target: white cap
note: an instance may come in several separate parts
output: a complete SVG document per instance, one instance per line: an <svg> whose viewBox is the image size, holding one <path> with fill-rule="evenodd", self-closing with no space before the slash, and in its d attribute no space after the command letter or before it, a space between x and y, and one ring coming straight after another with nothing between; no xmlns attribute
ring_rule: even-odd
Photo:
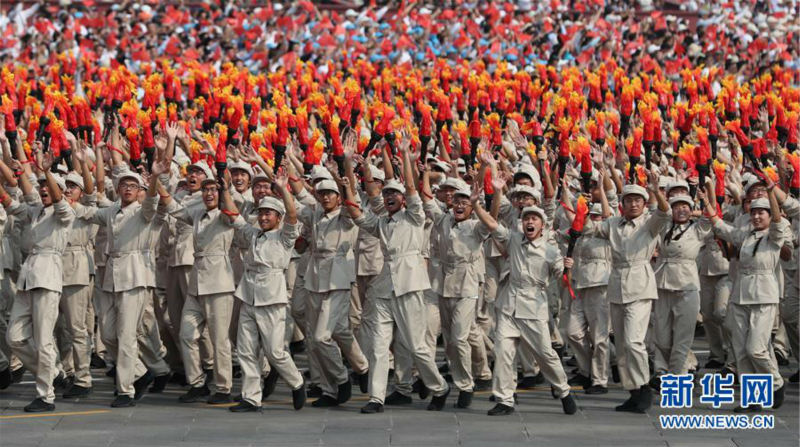
<svg viewBox="0 0 800 447"><path fill-rule="evenodd" d="M66 189L66 183L64 179L61 175L53 173L51 173L51 174L54 178L57 184L62 191ZM41 183L46 181L46 176L44 175L40 175L37 180L40 184Z"/></svg>
<svg viewBox="0 0 800 447"><path fill-rule="evenodd" d="M688 183L684 180L672 180L674 181L670 182L666 188L666 192L667 194L673 189L680 188L684 188L688 191L690 189Z"/></svg>
<svg viewBox="0 0 800 447"><path fill-rule="evenodd" d="M311 179L312 183L316 183L318 181L325 180L329 180L333 181L333 177L327 169L319 165L315 165L312 169L311 175ZM337 190L338 192L338 187Z"/></svg>
<svg viewBox="0 0 800 447"><path fill-rule="evenodd" d="M85 186L84 183L82 176L74 172L71 172L66 176L65 181L67 183L72 183L78 186L83 191Z"/></svg>
<svg viewBox="0 0 800 447"><path fill-rule="evenodd" d="M330 191L334 192L338 194L341 193L337 185L334 180L330 179L321 179L315 186L315 191L319 193L323 191Z"/></svg>
<svg viewBox="0 0 800 447"><path fill-rule="evenodd" d="M406 193L406 189L403 184L396 180L392 179L388 181L387 181L383 188L383 191L387 191L392 190L400 192L401 194L405 194Z"/></svg>
<svg viewBox="0 0 800 447"><path fill-rule="evenodd" d="M758 209L764 209L770 211L771 211L769 200L765 198L757 198L759 199L752 200L750 204L750 208L751 210Z"/></svg>
<svg viewBox="0 0 800 447"><path fill-rule="evenodd" d="M623 187L622 194L622 198L628 195L638 195L642 197L647 201L648 195L647 190L643 187L638 185L632 184L628 184Z"/></svg>
<svg viewBox="0 0 800 447"><path fill-rule="evenodd" d="M672 206L677 203L685 203L689 205L690 207L694 205L694 201L693 200L690 196L681 194L673 197L669 199L669 203L671 207Z"/></svg>
<svg viewBox="0 0 800 447"><path fill-rule="evenodd" d="M118 188L120 182L125 179L132 179L136 181L140 188L145 188L145 185L141 177L138 173L128 170L124 170L114 181L114 189Z"/></svg>
<svg viewBox="0 0 800 447"><path fill-rule="evenodd" d="M538 215L542 220L542 221L546 223L547 219L545 214L543 210L540 208L536 206L530 206L526 207L523 207L521 215L523 218L526 214L530 213L534 213Z"/></svg>
<svg viewBox="0 0 800 447"><path fill-rule="evenodd" d="M213 174L208 164L202 161L199 161L194 163L187 166L187 173L192 169L196 169L201 171L209 178L214 178Z"/></svg>
<svg viewBox="0 0 800 447"><path fill-rule="evenodd" d="M371 164L370 163L369 167L373 180L378 180L382 182L385 182L385 172L381 169Z"/></svg>
<svg viewBox="0 0 800 447"><path fill-rule="evenodd" d="M233 161L228 164L228 168L231 172L235 169L242 170L248 173L248 174L252 180L254 176L253 170L249 163L241 161Z"/></svg>
<svg viewBox="0 0 800 447"><path fill-rule="evenodd" d="M530 195L539 202L541 202L541 195L540 191L536 188L526 185L516 185L510 192L510 198L518 194L528 194Z"/></svg>
<svg viewBox="0 0 800 447"><path fill-rule="evenodd" d="M270 209L278 212L282 217L285 213L285 208L283 202L274 197L266 196L259 201L258 206L254 209L257 211L263 209Z"/></svg>
<svg viewBox="0 0 800 447"><path fill-rule="evenodd" d="M603 214L602 209L602 204L598 203L592 203L589 212L590 216L592 214L597 215L601 215Z"/></svg>
<svg viewBox="0 0 800 447"><path fill-rule="evenodd" d="M526 164L522 164L514 171L514 178L515 182L518 176L525 176L529 177L532 181L534 186L537 186L541 184L540 176L538 172L532 165Z"/></svg>

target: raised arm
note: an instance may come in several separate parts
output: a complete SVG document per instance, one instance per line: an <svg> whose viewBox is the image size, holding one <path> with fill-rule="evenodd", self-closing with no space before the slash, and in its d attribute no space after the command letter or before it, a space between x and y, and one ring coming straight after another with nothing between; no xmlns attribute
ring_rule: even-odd
<svg viewBox="0 0 800 447"><path fill-rule="evenodd" d="M480 198L481 188L476 185L471 193L470 200L472 204L474 212L482 224L486 227L489 232L494 232L499 226L497 220L490 215L490 213L485 210L480 203L479 198Z"/></svg>

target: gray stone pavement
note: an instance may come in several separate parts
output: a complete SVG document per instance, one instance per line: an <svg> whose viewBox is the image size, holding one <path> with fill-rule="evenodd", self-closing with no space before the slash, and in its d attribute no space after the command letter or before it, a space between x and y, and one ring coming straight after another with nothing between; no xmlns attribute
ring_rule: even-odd
<svg viewBox="0 0 800 447"><path fill-rule="evenodd" d="M493 406L489 392L477 392L472 408L463 411L453 408L456 392L452 393L444 412L425 411L426 402L415 399L411 406L387 407L384 414L362 415L358 411L368 399L354 388L354 399L338 408L318 409L308 406L297 413L292 409L290 390L280 381L274 395L265 401L262 413L232 414L223 406L178 403L177 398L184 390L171 384L163 394L148 394L131 409L111 409L109 404L113 398L113 382L99 370L93 370L96 385L90 398L70 401L56 399L56 412L37 415L26 414L21 409L35 397L32 375L26 374L22 382L0 392L0 446L325 446L453 446L630 446L767 447L798 446L800 442L798 384L787 384L787 400L780 410L763 412L775 415L775 428L770 430L664 430L657 419L660 413L732 415L731 406L719 411L698 403L690 410L661 410L655 400L652 409L643 415L616 413L613 408L628 396L617 384L611 384L609 394L591 397L576 389L575 393L580 409L575 416L563 415L559 401L552 399L548 386L520 393L516 414L504 417L488 417L485 412ZM785 377L792 374L797 366L794 362L791 367L781 369ZM701 364L706 360L700 351ZM304 365L301 354L298 364Z"/></svg>

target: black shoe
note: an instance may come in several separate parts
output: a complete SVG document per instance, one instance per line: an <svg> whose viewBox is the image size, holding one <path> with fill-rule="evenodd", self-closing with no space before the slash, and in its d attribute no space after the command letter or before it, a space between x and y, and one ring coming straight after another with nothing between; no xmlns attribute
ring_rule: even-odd
<svg viewBox="0 0 800 447"><path fill-rule="evenodd" d="M208 404L226 404L232 402L231 393L221 393L217 392L212 395L207 401Z"/></svg>
<svg viewBox="0 0 800 447"><path fill-rule="evenodd" d="M785 396L785 384L778 389L773 391L773 404L772 409L778 409L783 405Z"/></svg>
<svg viewBox="0 0 800 447"><path fill-rule="evenodd" d="M444 374L449 372L449 364L446 362L437 368L440 374Z"/></svg>
<svg viewBox="0 0 800 447"><path fill-rule="evenodd" d="M362 374L355 374L359 388L362 394L366 393L368 392L369 380L369 375L368 371L367 371Z"/></svg>
<svg viewBox="0 0 800 447"><path fill-rule="evenodd" d="M566 359L565 365L572 367L578 366L576 357L574 355L567 360Z"/></svg>
<svg viewBox="0 0 800 447"><path fill-rule="evenodd" d="M559 399L560 393L555 387L551 385L550 387L551 395L553 399Z"/></svg>
<svg viewBox="0 0 800 447"><path fill-rule="evenodd" d="M648 383L650 388L660 393L661 381L660 376L653 376Z"/></svg>
<svg viewBox="0 0 800 447"><path fill-rule="evenodd" d="M559 358L559 359L563 359L566 353L566 348L562 345L557 345L554 343L551 345L553 349L557 354Z"/></svg>
<svg viewBox="0 0 800 447"><path fill-rule="evenodd" d="M212 383L214 378L214 374L213 369L206 369L204 370L205 380L205 384L208 385Z"/></svg>
<svg viewBox="0 0 800 447"><path fill-rule="evenodd" d="M154 382L155 378L153 374L148 370L146 373L134 382L134 386L135 390L134 399L136 400L140 400L146 392L148 387Z"/></svg>
<svg viewBox="0 0 800 447"><path fill-rule="evenodd" d="M127 395L119 395L111 402L111 407L118 408L132 407L135 406L135 402L133 398Z"/></svg>
<svg viewBox="0 0 800 447"><path fill-rule="evenodd" d="M474 382L474 391L483 391L491 389L492 385L492 380L490 379L475 379Z"/></svg>
<svg viewBox="0 0 800 447"><path fill-rule="evenodd" d="M300 341L291 342L289 345L289 350L291 355L293 356L300 353L304 352L306 348L305 345L305 341L303 340L298 340Z"/></svg>
<svg viewBox="0 0 800 447"><path fill-rule="evenodd" d="M793 375L789 377L788 381L791 383L796 383L800 382L800 371L798 371L793 374ZM1 389L3 389L1 385L0 388Z"/></svg>
<svg viewBox="0 0 800 447"><path fill-rule="evenodd" d="M330 396L326 395L322 395L320 398L313 402L312 401L312 406L317 408L330 407L338 406L339 404L338 400Z"/></svg>
<svg viewBox="0 0 800 447"><path fill-rule="evenodd" d="M71 386L71 382L63 372L59 372L57 376L53 381L53 385L54 389L58 391L58 390L62 391L67 389Z"/></svg>
<svg viewBox="0 0 800 447"><path fill-rule="evenodd" d="M640 413L645 413L652 405L653 394L653 390L647 385L643 385L640 389L639 398L637 402L637 408Z"/></svg>
<svg viewBox="0 0 800 447"><path fill-rule="evenodd" d="M536 376L529 376L523 377L522 381L519 381L517 385L517 389L530 389L536 386L544 383L544 379L543 375L540 371Z"/></svg>
<svg viewBox="0 0 800 447"><path fill-rule="evenodd" d="M727 367L723 367L723 368L719 370L719 374L724 377L728 375L733 375L734 377L734 383L738 385L738 376L734 371Z"/></svg>
<svg viewBox="0 0 800 447"><path fill-rule="evenodd" d="M321 388L317 385L316 385L311 384L308 388L307 392L307 396L311 398L318 398L322 396L322 392Z"/></svg>
<svg viewBox="0 0 800 447"><path fill-rule="evenodd" d="M62 396L65 399L80 398L88 396L91 392L92 388L90 387L85 387L73 384Z"/></svg>
<svg viewBox="0 0 800 447"><path fill-rule="evenodd" d="M710 359L704 366L705 369L719 369L723 367L724 365L725 364L715 359Z"/></svg>
<svg viewBox="0 0 800 447"><path fill-rule="evenodd" d="M390 395L386 397L384 401L385 405L407 405L412 403L412 397L403 394L397 391L393 391Z"/></svg>
<svg viewBox="0 0 800 447"><path fill-rule="evenodd" d="M473 396L473 392L464 391L460 391L455 407L464 409L468 408L471 404Z"/></svg>
<svg viewBox="0 0 800 447"><path fill-rule="evenodd" d="M11 382L12 384L21 382L22 379L25 371L25 367L21 367L17 369L12 371L11 372L12 379Z"/></svg>
<svg viewBox="0 0 800 447"><path fill-rule="evenodd" d="M272 368L263 382L262 393L262 401L268 398L275 390L279 375L278 371L274 368Z"/></svg>
<svg viewBox="0 0 800 447"><path fill-rule="evenodd" d="M450 393L450 388L448 387L447 391L443 394L439 396L433 396L433 397L427 408L428 411L440 411L444 408L447 398Z"/></svg>
<svg viewBox="0 0 800 447"><path fill-rule="evenodd" d="M337 400L339 404L344 403L351 399L352 391L352 386L349 380L339 385L337 393Z"/></svg>
<svg viewBox="0 0 800 447"><path fill-rule="evenodd" d="M183 395L179 397L179 401L183 403L192 403L201 401L205 397L210 395L210 389L205 385L199 387L194 387L190 388L188 392Z"/></svg>
<svg viewBox="0 0 800 447"><path fill-rule="evenodd" d="M417 378L417 379L412 386L412 390L418 393L420 400L426 400L430 393L430 391L421 379Z"/></svg>
<svg viewBox="0 0 800 447"><path fill-rule="evenodd" d="M568 380L568 385L573 386L580 386L585 389L591 386L591 379L581 374L577 374Z"/></svg>
<svg viewBox="0 0 800 447"><path fill-rule="evenodd" d="M174 384L176 384L183 387L188 385L185 374L180 372L175 372L177 373L173 373L169 380L169 383Z"/></svg>
<svg viewBox="0 0 800 447"><path fill-rule="evenodd" d="M509 415L514 412L514 407L513 407L498 403L491 409L486 413L490 416L500 416Z"/></svg>
<svg viewBox="0 0 800 447"><path fill-rule="evenodd" d="M619 369L617 365L612 365L611 369L612 375L612 381L615 383L619 383L621 379L620 378Z"/></svg>
<svg viewBox="0 0 800 447"><path fill-rule="evenodd" d="M8 388L12 382L12 372L11 374L10 368L5 368L4 370L0 371L0 390Z"/></svg>
<svg viewBox="0 0 800 447"><path fill-rule="evenodd" d="M307 399L305 387L301 385L301 387L297 389L292 391L292 396L293 406L295 410L299 410L303 408Z"/></svg>
<svg viewBox="0 0 800 447"><path fill-rule="evenodd" d="M261 411L261 406L256 406L244 400L233 406L229 407L229 411L234 412L257 412Z"/></svg>
<svg viewBox="0 0 800 447"><path fill-rule="evenodd" d="M447 383L453 383L453 379L451 374L444 374L443 377Z"/></svg>
<svg viewBox="0 0 800 447"><path fill-rule="evenodd" d="M608 388L600 385L593 385L585 389L585 393L588 394L607 394L608 392Z"/></svg>
<svg viewBox="0 0 800 447"><path fill-rule="evenodd" d="M631 412L638 413L637 404L641 390L637 389L629 391L632 396L622 404L615 407L615 411L622 412Z"/></svg>
<svg viewBox="0 0 800 447"><path fill-rule="evenodd" d="M105 369L107 366L106 362L96 353L92 353L90 361L90 368L93 369Z"/></svg>
<svg viewBox="0 0 800 447"><path fill-rule="evenodd" d="M109 370L106 371L105 375L110 378L116 378L116 366L112 366Z"/></svg>
<svg viewBox="0 0 800 447"><path fill-rule="evenodd" d="M576 413L577 409L577 404L572 394L568 394L565 398L561 398L562 408L565 414L570 415Z"/></svg>
<svg viewBox="0 0 800 447"><path fill-rule="evenodd" d="M153 385L149 388L148 393L162 393L164 390L171 377L170 373L167 374L156 376L153 382Z"/></svg>
<svg viewBox="0 0 800 447"><path fill-rule="evenodd" d="M789 365L789 361L781 352L777 351L775 351L775 355L777 362L779 366L787 366Z"/></svg>
<svg viewBox="0 0 800 447"><path fill-rule="evenodd" d="M55 405L44 401L40 398L35 398L31 403L24 407L25 412L33 413L54 411Z"/></svg>
<svg viewBox="0 0 800 447"><path fill-rule="evenodd" d="M757 413L761 411L762 411L762 405L753 404L751 406L745 407L738 406L733 409L734 414L735 413Z"/></svg>
<svg viewBox="0 0 800 447"><path fill-rule="evenodd" d="M233 365L232 368L232 378L236 379L242 377L242 370L240 365Z"/></svg>
<svg viewBox="0 0 800 447"><path fill-rule="evenodd" d="M368 402L365 406L361 408L360 412L363 414L367 414L384 413L384 407L382 404L375 402Z"/></svg>

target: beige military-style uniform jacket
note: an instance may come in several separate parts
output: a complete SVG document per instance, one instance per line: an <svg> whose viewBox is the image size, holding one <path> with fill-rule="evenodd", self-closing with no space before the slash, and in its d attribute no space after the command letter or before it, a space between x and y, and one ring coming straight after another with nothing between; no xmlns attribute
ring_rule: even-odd
<svg viewBox="0 0 800 447"><path fill-rule="evenodd" d="M700 283L697 265L697 258L711 231L711 223L704 218L697 221L690 221L684 224L670 223L662 230L659 241L659 252L655 269L657 289L673 291L700 291Z"/></svg>
<svg viewBox="0 0 800 447"><path fill-rule="evenodd" d="M549 320L547 289L551 277L559 277L563 271L563 258L557 246L551 243L542 235L532 241L528 240L522 232L515 230L510 230L502 224L490 235L506 250L509 269L509 277L508 286L501 291L495 304L495 309L505 315L521 319L544 320Z"/></svg>
<svg viewBox="0 0 800 447"><path fill-rule="evenodd" d="M24 203L13 200L6 212L20 219L23 229L21 241L21 248L29 254L21 266L17 283L18 289L26 291L41 288L60 293L63 285L62 276L63 269L62 256L67 244L70 228L75 218L75 212L64 198L48 207L43 206L38 193L33 193L24 196Z"/></svg>
<svg viewBox="0 0 800 447"><path fill-rule="evenodd" d="M370 284L370 297L387 299L413 292L423 291L431 287L422 248L429 242L425 237L424 225L426 219L421 200L418 194L406 195L406 208L398 211L393 216L379 216L368 210L353 222L361 228L380 239L384 260L384 264L380 273Z"/></svg>
<svg viewBox="0 0 800 447"><path fill-rule="evenodd" d="M218 208L207 210L203 201L187 208L172 200L167 207L168 213L179 222L192 226L192 233L194 264L189 276L187 293L192 296L199 296L234 292L235 288L233 269L230 258L230 249L234 236L234 228L229 218L222 213Z"/></svg>
<svg viewBox="0 0 800 447"><path fill-rule="evenodd" d="M583 231L584 236L594 236L609 240L611 251L612 268L609 278L607 295L610 303L623 304L645 299L658 299L655 274L651 265L650 260L655 250L660 232L671 222L671 213L656 210L651 213L646 212L635 219L628 220L621 216L611 217L599 223L586 221Z"/></svg>
<svg viewBox="0 0 800 447"><path fill-rule="evenodd" d="M721 220L714 223L714 231L717 236L735 245L739 250L739 263L738 274L733 277L733 285L730 298L731 302L740 305L771 304L779 303L782 291L782 279L776 275L776 270L780 264L780 251L786 240L788 232L788 223L785 219L778 223L771 223L768 229L758 231L748 228L737 228Z"/></svg>
<svg viewBox="0 0 800 447"><path fill-rule="evenodd" d="M288 303L288 294L285 277L285 273L290 263L290 255L302 227L300 223L293 225L283 222L282 228L269 231L263 231L251 225L239 215L233 224L238 237L248 240L249 247L244 254L244 272L234 294L235 297L252 306L263 306Z"/></svg>
<svg viewBox="0 0 800 447"><path fill-rule="evenodd" d="M426 214L433 220L434 230L439 235L438 244L431 249L437 252L436 257L439 261L439 266L431 280L432 288L439 296L447 298L477 298L480 294L485 273L484 250L485 242L489 237L489 233L485 226L475 219L469 219L457 223L452 213L443 211L433 200L423 204Z"/></svg>
<svg viewBox="0 0 800 447"><path fill-rule="evenodd" d="M352 283L356 280L354 247L358 232L358 228L342 207L330 213L325 213L321 205L305 206L298 200L299 209L298 216L299 221L310 229L312 235L308 241L310 250L310 257L307 269L304 276L305 288L311 293L325 293L336 290L350 290Z"/></svg>
<svg viewBox="0 0 800 447"><path fill-rule="evenodd" d="M63 286L79 285L86 286L91 285L91 277L95 275L94 252L95 237L99 226L90 222L89 215L92 209L97 206L96 194L86 194L81 197L81 201L74 205L76 217L70 229L66 247L62 257L63 267Z"/></svg>

